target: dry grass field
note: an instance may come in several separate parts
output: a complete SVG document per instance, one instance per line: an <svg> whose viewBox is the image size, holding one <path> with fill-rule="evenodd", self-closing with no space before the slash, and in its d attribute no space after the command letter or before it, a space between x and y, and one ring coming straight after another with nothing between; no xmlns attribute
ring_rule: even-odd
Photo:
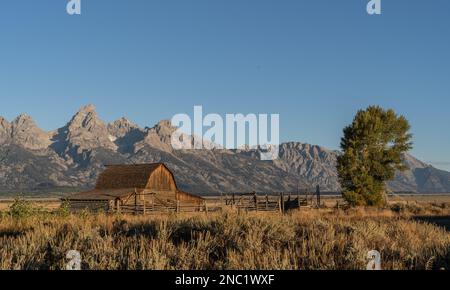
<svg viewBox="0 0 450 290"><path fill-rule="evenodd" d="M440 203L450 203L450 194L430 194L426 195L410 194L402 194L400 195L389 195L388 200L389 204L394 204L398 203L405 204L421 204L423 205L433 203L437 204ZM338 196L322 196L321 201L325 206L330 207L336 206L336 202L343 203L343 199Z"/></svg>
<svg viewBox="0 0 450 290"><path fill-rule="evenodd" d="M54 210L60 207L61 205L61 201L60 199L50 198L27 198L27 200L31 202L36 206L46 210ZM12 203L14 202L14 198L9 198L7 199L0 199L0 211L7 211Z"/></svg>
<svg viewBox="0 0 450 290"><path fill-rule="evenodd" d="M366 269L368 250L380 251L383 269L450 269L450 228L446 227L450 214L450 204L445 202L433 203L400 202L385 209L360 208L345 210L332 208L295 210L285 215L274 213L238 213L232 210L225 210L221 213L165 214L142 216L127 216L101 213L93 214L83 213L75 215L67 213L64 209L28 211L22 207L13 211L3 210L0 216L0 269L64 269L67 262L65 255L71 249L81 252L83 269ZM40 204L53 207L51 200ZM27 215L16 215L23 210Z"/></svg>

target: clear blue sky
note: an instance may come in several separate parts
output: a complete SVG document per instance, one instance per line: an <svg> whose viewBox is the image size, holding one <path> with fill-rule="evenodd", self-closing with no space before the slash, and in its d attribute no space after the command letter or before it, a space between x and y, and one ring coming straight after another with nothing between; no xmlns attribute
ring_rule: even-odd
<svg viewBox="0 0 450 290"><path fill-rule="evenodd" d="M415 145L413 152L416 156L441 168L450 169L450 0L382 0L383 16L368 16L365 10L367 0L82 0L82 16L68 16L65 11L66 0L3 0L0 9L0 114L10 120L23 111L32 115L40 126L47 130L62 126L81 105L95 103L102 118L108 122L124 115L143 126L151 126L160 119L170 118L177 113L191 113L194 105L203 105L205 113L280 113L281 140L307 142L337 149L343 127L350 122L357 109L376 104L395 109L411 121Z"/></svg>

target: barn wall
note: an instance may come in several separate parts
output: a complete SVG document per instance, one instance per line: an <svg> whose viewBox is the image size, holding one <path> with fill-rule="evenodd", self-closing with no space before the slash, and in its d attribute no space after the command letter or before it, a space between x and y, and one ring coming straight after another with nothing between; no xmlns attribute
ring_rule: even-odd
<svg viewBox="0 0 450 290"><path fill-rule="evenodd" d="M203 204L204 200L202 198L198 197L182 192L177 192L176 195L176 199L180 201L181 202L185 202L199 204L199 205Z"/></svg>
<svg viewBox="0 0 450 290"><path fill-rule="evenodd" d="M155 195L155 197L159 199L168 201L171 200L173 201L176 200L176 195L175 191L154 191Z"/></svg>

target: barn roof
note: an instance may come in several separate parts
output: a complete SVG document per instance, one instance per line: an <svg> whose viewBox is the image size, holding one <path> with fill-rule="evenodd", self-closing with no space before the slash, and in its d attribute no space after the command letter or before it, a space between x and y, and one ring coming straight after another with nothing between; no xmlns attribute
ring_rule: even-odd
<svg viewBox="0 0 450 290"><path fill-rule="evenodd" d="M101 173L98 178L96 184L95 189L113 189L136 188L145 188L152 173L154 171L160 166L166 166L162 163L152 163L148 164L119 165L107 165L106 170Z"/></svg>

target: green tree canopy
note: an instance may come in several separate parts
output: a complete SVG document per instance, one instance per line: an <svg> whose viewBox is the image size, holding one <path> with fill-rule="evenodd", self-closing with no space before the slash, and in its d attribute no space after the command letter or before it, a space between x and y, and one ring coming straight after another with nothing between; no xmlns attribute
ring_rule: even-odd
<svg viewBox="0 0 450 290"><path fill-rule="evenodd" d="M407 169L402 162L402 155L413 147L411 140L412 136L409 132L410 126L405 117L399 116L392 110L385 110L378 106L371 106L364 110L358 111L351 125L347 126L343 131L344 135L341 141L341 147L343 154L337 158L337 169L339 178L343 192L344 199L351 205L360 205L379 206L384 204L384 200L386 181L393 179L396 170L403 170Z"/></svg>

